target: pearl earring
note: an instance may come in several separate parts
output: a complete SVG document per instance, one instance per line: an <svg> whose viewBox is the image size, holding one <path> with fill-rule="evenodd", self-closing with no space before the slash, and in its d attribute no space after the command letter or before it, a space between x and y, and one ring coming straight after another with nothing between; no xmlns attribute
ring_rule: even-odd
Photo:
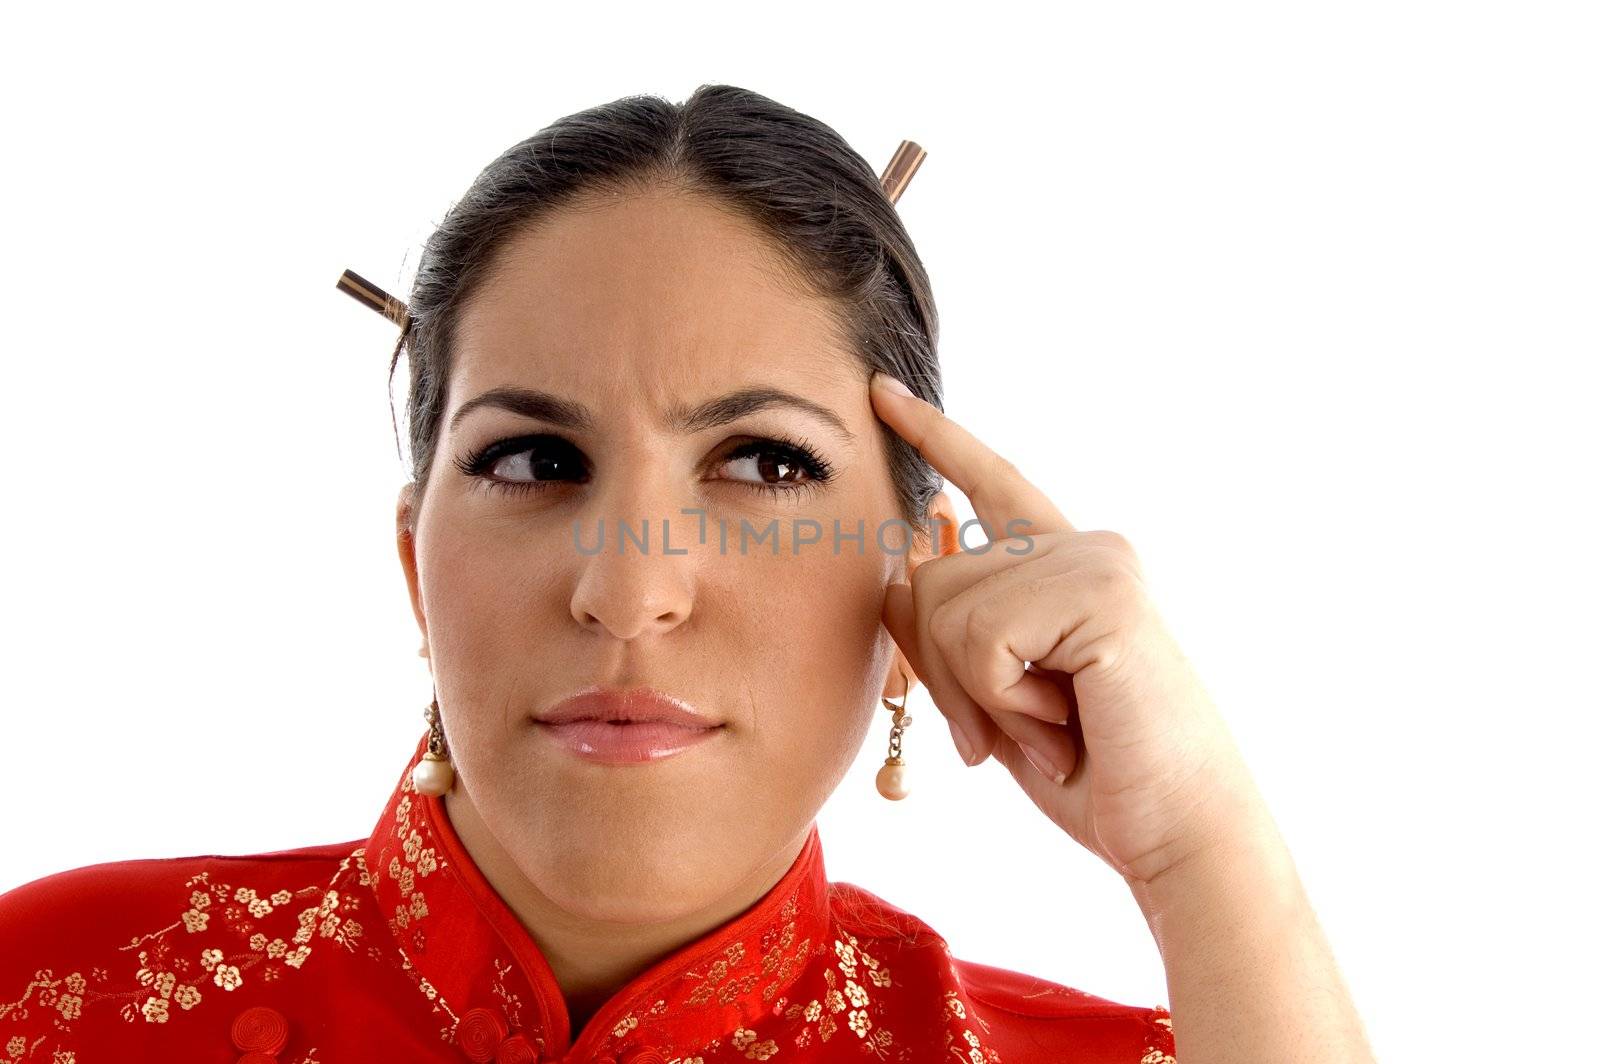
<svg viewBox="0 0 1600 1064"><path fill-rule="evenodd" d="M413 768L411 778L414 789L420 794L438 797L452 790L454 779L454 770L444 738L436 695L434 699L423 713L429 724L429 733L427 749L423 756Z"/></svg>
<svg viewBox="0 0 1600 1064"><path fill-rule="evenodd" d="M901 754L901 745L904 729L912 723L912 718L904 714L910 691L910 679L901 668L901 674L906 682L906 688L899 706L894 705L887 696L881 700L885 708L893 711L894 715L889 741L889 753L876 778L877 789L884 798L891 800L901 800L909 794L906 776L907 769Z"/></svg>

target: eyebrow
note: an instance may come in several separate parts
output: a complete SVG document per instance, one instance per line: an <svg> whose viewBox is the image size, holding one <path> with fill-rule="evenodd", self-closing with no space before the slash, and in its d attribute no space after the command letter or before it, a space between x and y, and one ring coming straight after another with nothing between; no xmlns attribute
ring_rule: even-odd
<svg viewBox="0 0 1600 1064"><path fill-rule="evenodd" d="M807 413L829 425L848 441L855 442L855 436L833 410L805 397L774 387L757 386L733 391L690 408L675 406L667 411L667 426L673 431L685 434L697 432L732 422L750 414L774 407L790 407ZM542 390L505 386L489 390L464 403L452 416L449 428L453 433L468 414L480 408L503 409L515 414L577 431L595 431L598 420L586 406Z"/></svg>

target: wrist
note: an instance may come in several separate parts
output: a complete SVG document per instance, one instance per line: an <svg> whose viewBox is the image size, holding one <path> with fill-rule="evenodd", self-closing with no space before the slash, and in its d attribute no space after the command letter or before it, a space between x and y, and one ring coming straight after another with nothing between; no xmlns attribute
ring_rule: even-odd
<svg viewBox="0 0 1600 1064"><path fill-rule="evenodd" d="M1300 895L1300 885L1288 849L1262 797L1253 787L1241 786L1218 796L1211 804L1201 825L1196 827L1186 848L1150 876L1123 876L1148 922L1168 916L1210 909L1248 908L1270 900L1292 900Z"/></svg>
<svg viewBox="0 0 1600 1064"><path fill-rule="evenodd" d="M1174 1028L1193 1061L1298 1060L1369 1062L1374 1060L1350 995L1285 844L1263 801L1239 806L1227 823L1152 880L1129 882L1163 959Z"/></svg>

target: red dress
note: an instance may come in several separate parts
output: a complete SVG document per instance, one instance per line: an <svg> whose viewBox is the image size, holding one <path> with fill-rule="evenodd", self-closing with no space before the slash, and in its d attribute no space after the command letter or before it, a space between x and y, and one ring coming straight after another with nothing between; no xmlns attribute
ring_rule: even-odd
<svg viewBox="0 0 1600 1064"><path fill-rule="evenodd" d="M202 856L103 863L53 874L0 895L0 1064L126 1064L133 1061L313 1064L432 1061L700 1064L749 1060L1121 1064L1172 1064L1174 1043L1167 1009L1121 1004L1041 979L952 957L945 940L923 921L853 884L827 881L816 824L792 868L757 904L642 972L614 994L579 1032L571 1032L563 996L537 944L478 871L451 828L440 800L415 793L409 771L426 748L423 736L368 839L246 856Z"/></svg>

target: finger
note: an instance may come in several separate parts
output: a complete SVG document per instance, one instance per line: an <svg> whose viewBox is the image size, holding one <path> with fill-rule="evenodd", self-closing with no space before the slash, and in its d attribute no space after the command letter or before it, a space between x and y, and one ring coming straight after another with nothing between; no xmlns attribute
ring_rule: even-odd
<svg viewBox="0 0 1600 1064"><path fill-rule="evenodd" d="M1042 491L1022 476L1018 469L933 405L913 395L901 394L883 382L894 379L880 372L873 375L870 391L875 412L900 436L918 450L934 469L955 485L972 501L974 512L993 539L1053 531L1074 531L1073 527Z"/></svg>
<svg viewBox="0 0 1600 1064"><path fill-rule="evenodd" d="M1050 792L1058 792L1081 776L1080 767L1084 758L1082 742L1059 734L1035 741L1031 738L1023 741L1003 731L994 748L994 758L1007 768L1030 795L1040 802L1050 802ZM1031 747L1033 752L1023 749L1024 745ZM1064 728L1057 726L1057 731L1066 732Z"/></svg>
<svg viewBox="0 0 1600 1064"><path fill-rule="evenodd" d="M993 756L1015 772L1011 763L1001 757L1002 751L1024 745L1032 748L1039 756L1026 758L1031 763L1036 761L1041 783L1049 787L1066 781L1056 777L1071 779L1083 757L1083 743L1080 728L1075 725L1076 716L1064 723L1046 722L1030 715L995 709L987 714L993 726L984 756Z"/></svg>
<svg viewBox="0 0 1600 1064"><path fill-rule="evenodd" d="M1081 744L1081 723L1077 718L1079 710L1073 678L1070 674L1048 669L1043 669L1030 663L1027 668L1031 673L1035 673L1048 679L1060 688L1069 705L1068 727L1079 732L1079 738Z"/></svg>
<svg viewBox="0 0 1600 1064"><path fill-rule="evenodd" d="M1028 744L1042 755L1047 764L1043 766L1035 765L1048 783L1068 783L1076 776L1079 764L1087 757L1082 725L1071 675L1050 670L1038 670L1030 665L1029 669L1058 686L1063 692L1070 706L1069 717L1063 725L1050 725L1042 732L1035 730L1029 732L1039 740L1027 739ZM1048 769L1050 764L1066 775L1066 780L1058 781ZM995 750L995 757L999 759L1006 744L1003 738ZM1002 761L1009 768L1016 770L1010 761ZM1007 732L1007 738L1016 738ZM1031 763L1035 758L1027 758Z"/></svg>
<svg viewBox="0 0 1600 1064"><path fill-rule="evenodd" d="M1044 558L998 571L941 603L929 628L956 676L971 697L990 710L1006 709L1060 724L1071 714L1068 694L1048 678L1027 668L1029 663L1047 660L1076 627L1087 608L1057 558Z"/></svg>
<svg viewBox="0 0 1600 1064"><path fill-rule="evenodd" d="M926 687L935 707L968 739L973 755L969 765L976 765L987 757L993 744L996 727L983 708L971 699L925 640L919 625L911 584L894 583L886 589L882 621L911 664L916 676Z"/></svg>
<svg viewBox="0 0 1600 1064"><path fill-rule="evenodd" d="M1032 650L1041 658L1054 643L1034 635L1048 628L1059 608L1041 591L1061 564L1048 541L1036 558L1028 562L994 560L1004 552L996 544L983 554L965 552L921 565L911 574L915 603L932 614L928 628L932 640L967 694L986 710L1009 710L1057 723L1067 718L1071 705L1059 686L1024 668Z"/></svg>
<svg viewBox="0 0 1600 1064"><path fill-rule="evenodd" d="M937 653L928 653L918 643L912 587L895 583L887 589L884 612L885 623L929 692L930 698L945 717L971 739L974 766L1005 746L1001 735L1044 752L1048 760L1070 776L1081 757L1083 737L1076 716L1076 702L1069 694L1067 701L1073 712L1065 725L1040 720L1026 714L1000 710L992 712L974 702L943 665ZM1049 672L1037 671L1041 680L1061 684Z"/></svg>

